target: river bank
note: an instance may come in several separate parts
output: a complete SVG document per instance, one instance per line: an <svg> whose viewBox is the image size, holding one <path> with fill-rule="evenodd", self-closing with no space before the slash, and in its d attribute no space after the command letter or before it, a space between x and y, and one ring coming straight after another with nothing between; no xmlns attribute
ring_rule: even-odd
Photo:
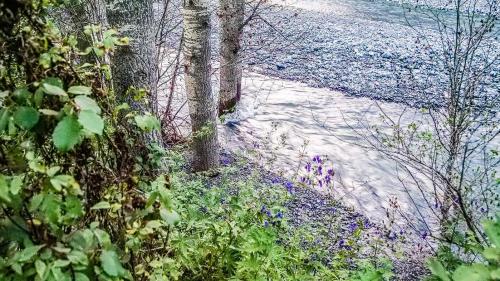
<svg viewBox="0 0 500 281"><path fill-rule="evenodd" d="M316 247L331 253L321 262L329 266L335 266L335 258L341 253L353 260L379 261L382 268L384 260L391 263L388 268L395 275L389 280L419 280L429 273L425 265L425 260L431 254L424 239L416 239L403 230L394 231L377 222L371 220L351 207L347 206L330 195L297 184L284 177L266 169L251 159L246 158L228 151L222 151L221 156L221 164L229 170L212 178L208 181L208 185L221 185L221 181L253 181L257 182L256 188L263 189L269 188L286 189L290 195L285 205L286 209L282 214L289 224L296 230L302 229L308 231L303 235L315 237L313 244L304 242L303 247ZM266 213L266 208L262 205L262 210Z"/></svg>

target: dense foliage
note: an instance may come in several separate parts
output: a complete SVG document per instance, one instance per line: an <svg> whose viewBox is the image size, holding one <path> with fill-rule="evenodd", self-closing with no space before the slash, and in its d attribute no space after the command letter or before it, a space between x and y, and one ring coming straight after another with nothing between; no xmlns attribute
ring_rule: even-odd
<svg viewBox="0 0 500 281"><path fill-rule="evenodd" d="M253 181L222 183L218 186L207 187L203 182L204 177L193 178L180 170L181 158L171 151L167 153L157 145L144 143L151 131L159 129L159 123L151 114L132 111L127 104L120 104L113 93L110 72L105 58L127 42L127 38L119 38L114 30L103 31L97 26L85 27L85 34L92 39L92 45L80 51L77 37L63 37L47 15L48 1L14 1L0 7L2 16L0 76L0 205L0 280L217 280L226 279L249 280L310 280L343 279L352 274L345 263L339 263L335 268L324 266L316 248L307 250L300 246L305 241L287 226L281 205L287 197L286 189L257 189ZM358 274L380 276L376 270L369 268ZM131 90L132 99L140 100L144 92Z"/></svg>
<svg viewBox="0 0 500 281"><path fill-rule="evenodd" d="M86 26L83 33L88 44L81 44L82 38L62 35L47 13L56 4L49 0L31 1L14 0L0 3L0 280L329 280L385 280L393 277L391 263L382 258L375 263L361 254L365 250L357 242L364 230L364 222L353 221L349 227L350 237L341 238L338 253L330 252L307 227L292 227L288 225L285 204L290 198L294 185L290 182L277 186L266 186L253 176L235 179L239 165L220 168L217 181L204 175L187 173L182 153L172 148L167 150L152 141L161 124L152 114L135 110L121 101L146 102L146 90L132 88L127 92L131 97L115 97L109 63L117 49L126 46L129 40L113 30L102 30L100 26ZM487 221L484 228L490 244L488 248L467 240L467 256L482 255L475 263L466 264L456 256L453 249L445 249L430 263L431 273L442 280L499 280L499 220ZM334 171L316 156L300 175L298 186L333 188ZM317 234L327 229L316 229Z"/></svg>

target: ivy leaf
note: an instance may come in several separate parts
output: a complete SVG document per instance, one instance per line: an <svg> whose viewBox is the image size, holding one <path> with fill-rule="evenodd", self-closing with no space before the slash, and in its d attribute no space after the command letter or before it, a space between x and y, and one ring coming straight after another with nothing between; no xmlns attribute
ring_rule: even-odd
<svg viewBox="0 0 500 281"><path fill-rule="evenodd" d="M73 86L68 89L68 93L76 95L90 95L91 93L91 88L86 86Z"/></svg>
<svg viewBox="0 0 500 281"><path fill-rule="evenodd" d="M72 116L67 116L59 122L54 131L52 135L53 140L54 144L59 151L65 152L71 150L74 146L80 142L81 136L81 127L77 120Z"/></svg>
<svg viewBox="0 0 500 281"><path fill-rule="evenodd" d="M21 127L27 130L29 130L35 126L38 123L39 119L39 115L38 111L31 107L18 107L13 116L14 118L15 123Z"/></svg>
<svg viewBox="0 0 500 281"><path fill-rule="evenodd" d="M101 117L94 112L89 110L84 110L79 113L78 122L87 130L95 134L102 135L104 127L104 123Z"/></svg>
<svg viewBox="0 0 500 281"><path fill-rule="evenodd" d="M110 203L105 201L102 201L96 204L92 207L91 206L91 210L109 209L111 208L111 207Z"/></svg>
<svg viewBox="0 0 500 281"><path fill-rule="evenodd" d="M43 88L44 92L50 95L61 96L67 96L66 92L60 87L58 86L52 85L47 83L43 83Z"/></svg>
<svg viewBox="0 0 500 281"><path fill-rule="evenodd" d="M110 251L106 250L102 252L100 257L101 265L103 269L109 276L116 277L123 276L125 272L125 270L122 266L118 256L115 251Z"/></svg>
<svg viewBox="0 0 500 281"><path fill-rule="evenodd" d="M101 114L101 110L96 101L89 97L82 95L79 96L75 97L74 101L81 111L88 110L93 112L97 114Z"/></svg>
<svg viewBox="0 0 500 281"><path fill-rule="evenodd" d="M442 264L437 259L433 258L429 260L428 264L429 268L433 274L434 275L440 278L440 280L445 281L450 281L450 279L448 275L448 273Z"/></svg>

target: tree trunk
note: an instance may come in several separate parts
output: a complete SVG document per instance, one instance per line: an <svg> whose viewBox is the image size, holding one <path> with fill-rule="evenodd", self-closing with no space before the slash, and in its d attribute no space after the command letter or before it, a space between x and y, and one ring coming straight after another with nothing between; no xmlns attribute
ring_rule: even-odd
<svg viewBox="0 0 500 281"><path fill-rule="evenodd" d="M80 3L75 5L69 4L65 6L65 10L69 15L71 19L71 25L60 27L67 32L76 34L79 49L83 51L88 47L92 46L94 42L92 41L102 41L103 37L103 31L109 28L106 11L106 4L105 0L85 0ZM84 27L88 25L98 25L102 28L98 33L91 36L84 34ZM96 61L90 56L81 58L86 62L93 63ZM109 64L109 59L106 55L105 62ZM64 25L64 22L59 23Z"/></svg>
<svg viewBox="0 0 500 281"><path fill-rule="evenodd" d="M240 44L244 19L244 10L245 0L220 0L221 35L220 36L220 84L219 107L219 115L223 114L234 107L241 98L241 86L242 74Z"/></svg>
<svg viewBox="0 0 500 281"><path fill-rule="evenodd" d="M206 2L198 0L189 0L184 3L183 15L184 29L184 44L183 48L184 58L185 83L192 126L193 138L193 169L196 171L206 171L218 167L219 161L219 153L217 127L217 100L211 89L211 79L210 75L211 69L210 59L211 55L210 38L210 15L208 11Z"/></svg>
<svg viewBox="0 0 500 281"><path fill-rule="evenodd" d="M130 37L130 45L118 48L113 56L111 67L113 79L113 84L115 93L119 99L130 104L134 109L142 112L147 111L157 114L157 93L156 89L157 79L157 67L158 65L156 51L153 0L138 0L118 1L108 0L108 10L107 12L109 24L113 27L118 29L120 36ZM137 89L147 89L146 97L140 101L136 97L141 95L136 91L128 91L131 87Z"/></svg>

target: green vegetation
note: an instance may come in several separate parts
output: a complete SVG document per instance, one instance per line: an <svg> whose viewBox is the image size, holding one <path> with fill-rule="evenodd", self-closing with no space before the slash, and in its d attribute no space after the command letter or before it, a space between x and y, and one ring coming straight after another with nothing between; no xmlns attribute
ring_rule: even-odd
<svg viewBox="0 0 500 281"><path fill-rule="evenodd" d="M288 197L286 189L258 188L256 180L248 179L238 182L227 178L217 185L210 185L207 177L186 174L182 169L183 159L171 149L168 153L155 144L144 145L143 139L152 131L159 129L159 123L151 114L132 111L128 105L118 103L111 90L107 66L99 63L102 58L127 42L112 31L105 31L103 39L84 51L77 49L77 40L73 37L63 37L54 25L46 19L45 6L16 2L19 14L31 16L28 22L26 17L15 18L2 28L2 36L9 40L2 48L0 112L0 205L0 280L7 280L313 280L342 280L351 276L379 276L378 271L369 266L358 272L350 270L348 264L341 260L331 267L321 262L318 249L301 247L301 243L314 238L301 236L299 230L287 226L283 205ZM96 57L96 63L88 63L92 59L81 60L82 55ZM98 31L98 27L90 27L87 32ZM24 41L22 50L16 47Z"/></svg>
<svg viewBox="0 0 500 281"><path fill-rule="evenodd" d="M118 48L126 48L130 41L113 30L103 30L98 26L87 26L84 33L93 38L93 43L82 50L77 37L62 35L48 16L47 9L55 3L44 1L14 1L0 4L0 269L0 280L76 281L98 280L389 280L394 276L390 260L365 254L370 245L360 246L358 242L368 224L355 217L348 225L350 236L340 239L335 252L327 249L328 242L318 241L318 236L332 229L317 229L311 233L308 224L289 226L288 219L292 216L286 206L292 197L293 183L265 184L256 170L243 177L241 163L237 162L221 168L209 175L189 173L184 156L186 149L178 147L165 148L153 141L161 126L154 114L136 109L121 101L130 99L115 96L110 68L106 61ZM456 256L456 250L443 247L437 257L428 263L432 273L441 280L500 280L500 220L486 221L484 228L490 247L483 247L473 241L461 241L470 246L464 251L467 256L482 255L470 263ZM333 169L326 169L323 177L321 157L317 156L306 167L307 175L302 178L300 186L332 184ZM132 88L128 92L134 101L146 103L148 91Z"/></svg>

